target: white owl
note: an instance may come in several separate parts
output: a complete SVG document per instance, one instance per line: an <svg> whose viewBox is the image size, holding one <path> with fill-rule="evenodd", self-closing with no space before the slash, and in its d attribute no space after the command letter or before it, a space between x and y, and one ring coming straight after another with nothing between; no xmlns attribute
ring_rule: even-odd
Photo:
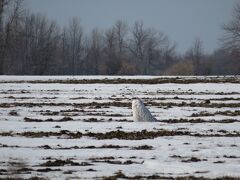
<svg viewBox="0 0 240 180"><path fill-rule="evenodd" d="M132 102L132 108L133 116L133 120L137 122L153 122L157 120L152 116L152 115L149 110L148 110L140 99L134 99Z"/></svg>

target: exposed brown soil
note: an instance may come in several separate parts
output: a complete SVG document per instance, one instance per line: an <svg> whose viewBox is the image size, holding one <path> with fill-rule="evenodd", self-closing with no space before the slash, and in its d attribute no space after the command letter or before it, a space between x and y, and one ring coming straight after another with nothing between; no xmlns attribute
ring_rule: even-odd
<svg viewBox="0 0 240 180"><path fill-rule="evenodd" d="M13 110L9 112L9 115L14 116L18 116L18 112L14 110Z"/></svg>
<svg viewBox="0 0 240 180"><path fill-rule="evenodd" d="M197 157L191 156L193 157L185 157L178 155L173 155L169 157L174 158L181 159L181 162L187 163L198 162L203 161L207 161L207 159L201 159Z"/></svg>
<svg viewBox="0 0 240 180"><path fill-rule="evenodd" d="M84 162L80 163L72 161L73 160L68 159L64 160L57 159L53 161L48 161L39 165L39 166L48 167L63 166L67 165L70 166L89 166L94 165L86 162Z"/></svg>
<svg viewBox="0 0 240 180"><path fill-rule="evenodd" d="M225 155L222 157L227 158L232 158L230 159L240 158L240 156L230 155Z"/></svg>
<svg viewBox="0 0 240 180"><path fill-rule="evenodd" d="M98 158L94 159L95 158L90 159L92 162L97 163L105 163L110 164L125 165L137 164L141 164L144 162L138 162L130 160L123 161L117 160L113 160L116 158L110 157L106 157L102 158Z"/></svg>
<svg viewBox="0 0 240 180"><path fill-rule="evenodd" d="M196 117L211 116L219 115L228 116L240 116L240 110L236 110L234 111L219 111L212 113L206 112L194 113L190 116L192 117Z"/></svg>
<svg viewBox="0 0 240 180"><path fill-rule="evenodd" d="M105 160L113 160L116 158L112 156L108 156L106 157L97 157L89 158L90 161L94 161Z"/></svg>
<svg viewBox="0 0 240 180"><path fill-rule="evenodd" d="M49 110L45 112L40 112L41 115L50 116L54 116L59 115L60 112L54 111L49 111Z"/></svg>
<svg viewBox="0 0 240 180"><path fill-rule="evenodd" d="M81 147L77 146L65 147L59 147L55 148L51 147L48 145L39 146L38 148L48 149L61 150L79 149L116 149L127 148L131 148L127 146L123 146L108 144L110 145L94 146L85 146Z"/></svg>
<svg viewBox="0 0 240 180"><path fill-rule="evenodd" d="M120 102L116 101L114 102L105 102L101 103L97 102L85 103L2 103L0 104L0 108L20 107L33 107L52 106L72 106L77 108L90 107L97 107L99 108L107 106L122 107L131 107L131 102ZM156 106L160 108L167 107L174 107L172 106L179 107L199 107L214 108L218 108L229 107L236 108L240 107L240 103L209 103L211 104L204 102L192 102L188 103L184 102L180 103L168 102L158 102L150 101L152 102L147 102L144 104L151 106Z"/></svg>
<svg viewBox="0 0 240 180"><path fill-rule="evenodd" d="M225 161L214 161L216 162L212 162L216 164L225 163Z"/></svg>
<svg viewBox="0 0 240 180"><path fill-rule="evenodd" d="M54 169L48 168L44 168L42 169L38 169L35 171L40 172L48 172L61 171L61 169Z"/></svg>
<svg viewBox="0 0 240 180"><path fill-rule="evenodd" d="M35 97L22 97L8 96L9 97L5 97L9 99L19 100L23 100L36 99ZM41 99L46 100L50 100L57 99L57 97L41 97L43 98L38 98L39 101ZM20 92L24 94L26 93Z"/></svg>
<svg viewBox="0 0 240 180"><path fill-rule="evenodd" d="M69 147L65 147L51 148L51 147L47 145L41 146L39 146L39 148L50 149L62 150L63 149L118 149L129 148L133 150L152 150L153 148L152 146L144 145L135 147L123 146L108 144L110 145L94 146L87 146L81 147L77 146Z"/></svg>
<svg viewBox="0 0 240 180"><path fill-rule="evenodd" d="M36 119L25 117L24 120L26 122L61 122L74 121L72 118L68 117L64 117L61 119L55 120L51 118L43 120L41 119Z"/></svg>
<svg viewBox="0 0 240 180"><path fill-rule="evenodd" d="M151 146L145 145L141 145L143 146L134 147L131 149L138 150L151 150L154 148Z"/></svg>
<svg viewBox="0 0 240 180"><path fill-rule="evenodd" d="M182 160L181 162L189 163L203 161L208 161L205 159L200 159L196 157L190 157L192 158Z"/></svg>
<svg viewBox="0 0 240 180"><path fill-rule="evenodd" d="M0 147L7 148L19 148L21 146L15 145L16 146L11 146L4 144L0 144Z"/></svg>
<svg viewBox="0 0 240 180"><path fill-rule="evenodd" d="M118 171L112 176L108 176L101 177L101 179L108 180L126 179L134 179L132 180L141 179L155 179L162 180L160 179L169 180L239 180L239 178L237 177L229 177L227 176L218 178L214 178L196 177L192 176L174 177L170 177L162 176L155 174L157 175L143 176L142 175L136 176L129 176L125 175L122 171Z"/></svg>
<svg viewBox="0 0 240 180"><path fill-rule="evenodd" d="M36 132L28 132L18 133L15 135L21 136L35 138L44 137L48 137L53 136L60 137L64 136L66 138L81 138L83 134L80 132L71 132L66 130L62 130L58 132L42 132L44 131Z"/></svg>
<svg viewBox="0 0 240 180"><path fill-rule="evenodd" d="M93 138L100 139L115 139L113 138L119 139L134 140L149 139L153 139L158 137L169 136L186 136L205 137L240 137L240 132L236 132L232 133L227 132L224 134L220 133L210 134L206 134L194 133L187 131L173 131L165 130L153 131L141 130L143 131L127 132L121 131L117 130L119 131L114 131L103 133L91 133L84 134L84 136L95 137Z"/></svg>
<svg viewBox="0 0 240 180"><path fill-rule="evenodd" d="M169 136L185 136L204 137L240 137L240 132L234 131L235 132L230 132L222 130L219 130L218 133L211 133L214 131L209 130L210 134L204 134L196 133L188 131L177 131L179 130L173 131L167 130L149 131L145 130L139 131L129 132L119 131L121 130L107 132L105 133L95 133L89 132L85 133L77 132L73 132L66 130L62 130L58 132L45 132L41 131L37 132L32 132L28 131L20 133L6 132L4 132L0 133L0 136L15 136L13 135L28 137L34 138L47 137L54 136L60 138L64 138L75 139L83 137L81 136L86 136L94 138L101 140L102 139L119 139L132 140L153 139L158 137Z"/></svg>
<svg viewBox="0 0 240 180"><path fill-rule="evenodd" d="M157 122L170 123L170 124L183 123L231 123L238 122L240 121L236 119L232 119L214 120L215 119L210 120L206 120L198 118L196 119L185 119L182 118L178 119L173 119L161 120L157 120ZM73 121L77 121L69 117L64 117L60 119L54 119L50 118L46 119L37 119L25 117L24 120L26 122L62 122ZM84 119L81 121L86 122L104 122L107 120L94 118L90 118L88 119ZM132 120L122 119L114 120L111 118L106 121L113 122L111 121L122 122L133 122ZM193 117L198 117L198 114L194 114ZM200 113L199 116L201 116L202 113ZM239 111L236 112L239 113Z"/></svg>
<svg viewBox="0 0 240 180"><path fill-rule="evenodd" d="M0 81L0 83L35 83L33 84L40 83L52 83L71 84L120 84L156 84L173 83L184 84L203 83L240 83L240 82L239 78L235 77L211 77L199 79L195 78L188 78L188 79L177 77L173 77L171 78L163 78L143 79L123 79L119 78L115 79L106 79L108 78L102 79L85 79L79 80L75 79L59 80L31 80L27 81L21 80L23 81Z"/></svg>
<svg viewBox="0 0 240 180"><path fill-rule="evenodd" d="M235 119L229 119L217 120L211 119L213 120L206 120L198 118L196 119L185 119L181 118L179 119L174 119L162 120L158 120L157 122L172 123L170 124L181 123L221 123L225 124L226 123L230 123L239 122L239 120Z"/></svg>

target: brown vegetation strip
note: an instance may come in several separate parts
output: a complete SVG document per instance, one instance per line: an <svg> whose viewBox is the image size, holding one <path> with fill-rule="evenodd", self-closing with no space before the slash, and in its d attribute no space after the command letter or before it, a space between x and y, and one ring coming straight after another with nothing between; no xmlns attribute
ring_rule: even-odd
<svg viewBox="0 0 240 180"><path fill-rule="evenodd" d="M223 124L227 123L231 123L240 122L239 120L235 119L230 119L216 120L213 119L211 120L198 119L200 118L196 119L185 119L181 118L179 119L175 119L159 120L156 122L171 123L169 124L183 123L221 123Z"/></svg>
<svg viewBox="0 0 240 180"><path fill-rule="evenodd" d="M157 122L168 123L172 124L181 123L229 123L240 122L240 121L236 119L232 119L214 120L215 119L210 120L206 120L198 118L199 119L185 119L182 118L178 119L173 119L161 120L157 120ZM24 120L26 122L61 122L74 121L78 121L76 120L75 120L70 117L64 117L60 119L55 119L55 120L51 118L45 119L36 119L25 117ZM84 119L81 121L88 122L107 122L105 121L107 120L94 118L90 118L88 119ZM125 119L115 120L111 119L108 119L107 121L112 122L112 121L119 122L133 122L133 121ZM196 117L198 116L194 116L192 117ZM60 128L59 126L58 128Z"/></svg>
<svg viewBox="0 0 240 180"><path fill-rule="evenodd" d="M187 131L171 131L167 130L151 131L144 130L140 131L128 132L121 131L117 130L119 131L114 131L103 133L92 133L90 132L83 135L86 136L93 137L97 139L115 139L136 140L149 139L153 139L158 137L169 136L187 136L206 137L240 137L240 133L239 132L231 133L226 132L225 134L220 134L223 132L216 134L206 134L194 133Z"/></svg>
<svg viewBox="0 0 240 180"><path fill-rule="evenodd" d="M25 117L24 120L26 122L62 122L73 121L75 120L69 117L64 117L60 119L56 120L55 120L51 118L46 119L44 120L40 119L36 119Z"/></svg>
<svg viewBox="0 0 240 180"><path fill-rule="evenodd" d="M215 178L197 177L192 176L178 177L169 177L156 175L142 176L144 175L130 176L125 175L122 171L118 171L112 176L105 176L100 178L106 180L124 179L134 179L132 180L141 179L156 179L173 180L239 180L239 177L230 177L228 176Z"/></svg>
<svg viewBox="0 0 240 180"><path fill-rule="evenodd" d="M64 150L79 149L115 149L126 148L130 148L127 146L111 145L110 143L110 145L94 146L87 146L81 147L77 146L67 147L60 147L54 148L53 146L53 148L48 145L40 146L38 146L38 148L49 149L60 150Z"/></svg>
<svg viewBox="0 0 240 180"><path fill-rule="evenodd" d="M142 79L123 79L119 78L115 79L106 79L108 78L102 79L83 79L77 80L77 79L57 80L31 80L27 81L23 80L17 81L0 81L0 83L51 83L70 84L155 84L174 83L184 84L201 83L240 83L240 78L236 77L223 77L225 78L217 77L211 77L199 79L197 78L187 78L189 79L177 77L173 77L171 78L162 78Z"/></svg>
<svg viewBox="0 0 240 180"><path fill-rule="evenodd" d="M66 165L71 166L89 166L94 165L86 162L84 162L80 163L72 161L73 160L68 159L64 160L57 159L52 161L50 160L48 161L39 165L39 166L48 167L52 167L61 166L61 167Z"/></svg>
<svg viewBox="0 0 240 180"><path fill-rule="evenodd" d="M77 132L73 132L66 130L62 130L58 132L41 132L43 131L35 132L24 132L20 133L6 132L0 133L0 136L14 136L14 135L33 138L48 137L54 136L59 138L76 139L86 136L94 138L101 140L106 139L117 139L132 140L153 139L158 137L169 136L184 136L205 137L240 137L240 132L229 132L221 130L217 133L207 134L194 133L189 131L173 131L167 130L149 131L145 130L139 131L129 132L119 131L121 130L107 132L105 133L94 133L90 132L86 133Z"/></svg>
<svg viewBox="0 0 240 180"><path fill-rule="evenodd" d="M94 163L105 163L110 164L125 165L137 164L141 164L145 161L139 162L138 162L130 160L123 161L117 160L115 160L115 158L111 156L107 157L103 157L89 158L90 161Z"/></svg>
<svg viewBox="0 0 240 180"><path fill-rule="evenodd" d="M80 149L121 149L130 148L132 150L151 150L154 148L151 146L145 145L133 147L127 146L123 146L108 144L110 145L94 146L85 146L81 147L77 146L65 147L60 147L54 148L56 147L51 147L48 145L38 146L38 148L46 149L63 150ZM0 146L1 147L19 147L21 146L11 146L3 145L1 146L1 143ZM22 146L21 148L23 148Z"/></svg>
<svg viewBox="0 0 240 180"><path fill-rule="evenodd" d="M192 117L196 117L209 116L221 115L226 116L240 116L240 110L236 110L234 111L219 111L212 113L206 112L194 113L190 116Z"/></svg>
<svg viewBox="0 0 240 180"><path fill-rule="evenodd" d="M76 108L89 107L101 108L106 106L123 107L131 107L131 102L120 102L116 101L114 102L105 102L101 103L97 102L85 103L14 103L2 103L0 104L0 108L20 107L33 107L52 106L72 106ZM180 103L168 102L157 102L151 101L153 102L148 102L144 104L151 106L156 106L160 108L162 107L166 107L171 108L172 106L179 107L198 107L215 108L230 107L235 108L240 107L240 103L213 103L199 102L201 103L194 102L188 103L184 102Z"/></svg>

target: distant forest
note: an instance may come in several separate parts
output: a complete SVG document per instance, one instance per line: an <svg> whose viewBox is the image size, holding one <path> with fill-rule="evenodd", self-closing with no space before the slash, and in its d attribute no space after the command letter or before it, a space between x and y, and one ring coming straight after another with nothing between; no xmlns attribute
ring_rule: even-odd
<svg viewBox="0 0 240 180"><path fill-rule="evenodd" d="M176 52L176 46L165 33L152 28L145 27L143 21L136 21L132 26L120 20L115 23L111 28L102 30L97 28L93 29L92 32L84 32L80 20L75 17L70 20L68 25L64 27L59 26L57 22L49 20L45 15L30 13L23 5L23 0L0 0L0 74L11 75L233 75L240 74L240 4L236 4L231 21L222 26L223 34L221 39L219 48L211 54L204 53L202 39L196 38L189 49L183 54Z"/></svg>

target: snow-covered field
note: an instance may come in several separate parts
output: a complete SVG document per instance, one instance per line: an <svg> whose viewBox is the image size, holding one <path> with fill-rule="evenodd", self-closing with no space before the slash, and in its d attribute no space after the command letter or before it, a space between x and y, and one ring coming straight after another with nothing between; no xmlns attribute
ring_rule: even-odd
<svg viewBox="0 0 240 180"><path fill-rule="evenodd" d="M0 178L13 177L21 177L25 178L38 177L53 179L77 179L130 178L141 179L167 177L186 177L190 176L212 178L228 176L240 179L240 77L166 77L144 76L125 77L91 76L43 76L0 76ZM131 102L133 98L141 98L158 122L132 122ZM157 78L164 83L153 83L150 81ZM142 80L142 85L129 80ZM120 79L124 79L124 84L116 83ZM71 80L81 80L72 82Z"/></svg>

